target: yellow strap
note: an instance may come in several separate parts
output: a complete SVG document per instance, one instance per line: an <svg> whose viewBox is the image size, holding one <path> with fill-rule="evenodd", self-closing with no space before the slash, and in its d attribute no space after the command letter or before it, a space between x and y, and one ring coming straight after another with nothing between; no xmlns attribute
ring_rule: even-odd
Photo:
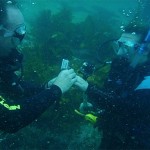
<svg viewBox="0 0 150 150"><path fill-rule="evenodd" d="M98 117L92 114L84 114L75 109L74 111L79 115L85 118L85 120L89 121L94 124L95 122L96 124L97 118Z"/></svg>
<svg viewBox="0 0 150 150"><path fill-rule="evenodd" d="M94 124L94 122L95 124L97 120L97 116L95 116L91 114L86 114L85 116L85 120L87 120Z"/></svg>
<svg viewBox="0 0 150 150"><path fill-rule="evenodd" d="M75 109L74 111L79 115L84 117L86 115L84 114L83 114L77 110Z"/></svg>
<svg viewBox="0 0 150 150"><path fill-rule="evenodd" d="M11 105L7 104L5 99L1 96L0 97L0 105L4 106L6 109L11 110L15 110L20 109L20 105Z"/></svg>

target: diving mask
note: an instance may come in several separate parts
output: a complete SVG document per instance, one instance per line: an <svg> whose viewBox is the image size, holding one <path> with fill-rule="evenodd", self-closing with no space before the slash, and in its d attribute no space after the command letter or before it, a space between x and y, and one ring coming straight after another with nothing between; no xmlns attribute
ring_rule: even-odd
<svg viewBox="0 0 150 150"><path fill-rule="evenodd" d="M133 41L127 41L125 42L121 41L117 40L119 41L114 41L113 44L113 48L116 54L119 55L124 56L128 56L129 54L133 54L137 52L137 51L140 46L140 44L132 42Z"/></svg>
<svg viewBox="0 0 150 150"><path fill-rule="evenodd" d="M23 39L26 33L26 26L23 24L19 25L18 25L14 31L13 29L13 31L8 29L1 25L0 28L0 35L4 37L12 37L12 43L16 45L20 44L20 43Z"/></svg>

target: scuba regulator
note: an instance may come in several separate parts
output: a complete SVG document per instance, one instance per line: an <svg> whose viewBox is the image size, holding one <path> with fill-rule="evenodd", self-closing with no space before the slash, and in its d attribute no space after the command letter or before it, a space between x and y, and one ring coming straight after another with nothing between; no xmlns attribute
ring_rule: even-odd
<svg viewBox="0 0 150 150"><path fill-rule="evenodd" d="M92 75L95 70L95 66L94 65L87 62L84 62L80 68L79 73L81 73L82 74L84 79L86 80L88 77Z"/></svg>

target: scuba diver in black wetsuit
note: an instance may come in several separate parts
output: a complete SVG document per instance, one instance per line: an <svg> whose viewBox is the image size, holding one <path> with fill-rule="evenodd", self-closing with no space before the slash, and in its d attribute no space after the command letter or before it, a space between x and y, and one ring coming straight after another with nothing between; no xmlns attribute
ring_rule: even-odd
<svg viewBox="0 0 150 150"><path fill-rule="evenodd" d="M49 81L46 86L35 86L30 83L25 83L22 79L22 66L23 54L16 48L20 44L24 37L26 32L26 28L23 16L19 9L14 1L0 0L0 130L5 131L3 132L13 133L24 127L29 124L42 114L49 106L59 101L63 93L69 90L76 80L76 75L73 69L64 70L60 72L58 76L54 79Z"/></svg>
<svg viewBox="0 0 150 150"><path fill-rule="evenodd" d="M114 149L112 150L121 149L139 149L141 150L150 149L150 64L149 60L150 42L150 31L148 27L142 27L135 26L132 24L125 28L125 31L118 40L114 42L115 51L118 57L112 61L111 67L108 78L105 83L103 88L99 88L95 85L90 84L82 78L78 76L75 85L87 94L93 105L98 108L102 109L103 113L99 117L97 121L97 126L103 131L103 135L100 147L102 150L107 149L105 150Z"/></svg>

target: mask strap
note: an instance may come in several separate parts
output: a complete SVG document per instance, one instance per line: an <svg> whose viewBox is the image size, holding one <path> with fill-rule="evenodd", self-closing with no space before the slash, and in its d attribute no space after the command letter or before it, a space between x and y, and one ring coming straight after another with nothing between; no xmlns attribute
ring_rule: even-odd
<svg viewBox="0 0 150 150"><path fill-rule="evenodd" d="M150 28L149 30L144 40L144 41L139 48L139 49L138 53L141 54L143 54L147 46L147 43L150 42Z"/></svg>
<svg viewBox="0 0 150 150"><path fill-rule="evenodd" d="M144 42L150 42L150 28L149 30L146 37L145 36Z"/></svg>

